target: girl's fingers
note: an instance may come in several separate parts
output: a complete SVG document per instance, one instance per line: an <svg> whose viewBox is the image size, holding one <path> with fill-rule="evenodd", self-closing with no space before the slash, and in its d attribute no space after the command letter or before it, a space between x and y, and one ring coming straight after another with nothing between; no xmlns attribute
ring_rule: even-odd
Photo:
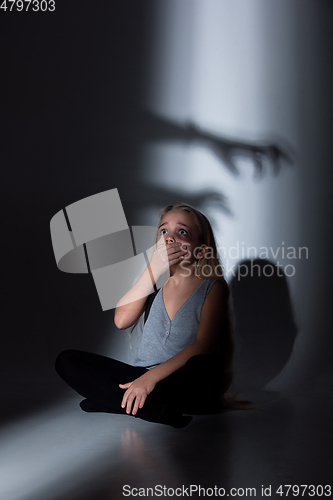
<svg viewBox="0 0 333 500"><path fill-rule="evenodd" d="M168 256L170 262L170 260L179 259L181 257L185 256L187 254L187 250L184 250L179 248L177 251L169 253Z"/></svg>
<svg viewBox="0 0 333 500"><path fill-rule="evenodd" d="M136 397L134 405L132 412L133 416L134 415L136 414L139 407L139 399L140 398Z"/></svg>
<svg viewBox="0 0 333 500"><path fill-rule="evenodd" d="M132 406L133 404L132 414L135 415L140 407L140 409L143 407L147 397L148 396L144 394L141 396L135 396L131 394L129 394L125 403L123 401L122 406L123 407L127 406L126 407L126 413L130 415Z"/></svg>
<svg viewBox="0 0 333 500"><path fill-rule="evenodd" d="M182 248L180 244L176 243L171 243L166 246L168 254L177 252L182 250Z"/></svg>
<svg viewBox="0 0 333 500"><path fill-rule="evenodd" d="M189 257L189 252L187 248L183 248L183 244L179 242L167 243L163 242L162 244L157 244L155 252L155 262L164 268L177 264L185 257Z"/></svg>
<svg viewBox="0 0 333 500"><path fill-rule="evenodd" d="M125 408L127 400L129 396L130 392L129 393L129 388L132 384L133 383L129 383L127 384L120 384L118 385L122 388L127 388L127 389L124 394L123 397L121 404L121 407L124 408ZM128 389L127 387L128 385ZM124 387L121 387L122 386Z"/></svg>
<svg viewBox="0 0 333 500"><path fill-rule="evenodd" d="M128 390L127 390L124 395L122 400L121 407L124 408L126 407L124 406L126 406L129 395Z"/></svg>
<svg viewBox="0 0 333 500"><path fill-rule="evenodd" d="M166 243L165 241L159 241L156 245L156 249L160 249L165 248L167 244Z"/></svg>
<svg viewBox="0 0 333 500"><path fill-rule="evenodd" d="M168 254L177 252L182 251L182 244L179 242L172 243L168 243L162 242L161 244L157 243L156 248L156 250L163 250L165 253L165 249L166 250Z"/></svg>
<svg viewBox="0 0 333 500"><path fill-rule="evenodd" d="M132 404L133 402L134 396L130 395L127 400L127 402L126 413L129 414L131 413Z"/></svg>
<svg viewBox="0 0 333 500"><path fill-rule="evenodd" d="M126 392L125 395L124 395L121 403L121 407L124 408L125 408L126 404L126 400L127 400L126 396Z"/></svg>
<svg viewBox="0 0 333 500"><path fill-rule="evenodd" d="M143 395L141 398L139 406L140 410L142 408L145 402L146 398L147 397Z"/></svg>
<svg viewBox="0 0 333 500"><path fill-rule="evenodd" d="M130 382L130 383L123 384L119 384L119 387L123 389L127 389L123 396L122 402L121 403L121 407L124 408L125 408L126 404L129 394L128 390L132 384L134 382Z"/></svg>
<svg viewBox="0 0 333 500"><path fill-rule="evenodd" d="M175 263L178 263L179 261L184 259L188 253L188 251L186 250L180 249L180 251L175 253L171 255L169 255L169 264L172 265Z"/></svg>
<svg viewBox="0 0 333 500"><path fill-rule="evenodd" d="M184 259L184 256L179 256L181 257L178 257L169 261L169 265L171 266L175 264L180 262L180 261Z"/></svg>
<svg viewBox="0 0 333 500"><path fill-rule="evenodd" d="M161 254L161 256L170 255L170 253L174 253L180 250L181 249L180 246L173 244L169 244L163 247L157 247L157 252L158 250Z"/></svg>

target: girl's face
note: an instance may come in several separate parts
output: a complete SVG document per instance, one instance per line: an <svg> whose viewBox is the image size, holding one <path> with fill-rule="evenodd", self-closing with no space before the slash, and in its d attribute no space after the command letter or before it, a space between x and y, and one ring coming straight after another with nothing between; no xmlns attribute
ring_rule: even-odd
<svg viewBox="0 0 333 500"><path fill-rule="evenodd" d="M164 236L166 243L181 243L183 247L185 246L189 253L185 257L185 261L192 263L196 260L193 253L196 248L196 255L200 257L198 248L201 244L199 237L199 230L192 215L188 212L184 211L171 211L164 215L159 226L159 234Z"/></svg>

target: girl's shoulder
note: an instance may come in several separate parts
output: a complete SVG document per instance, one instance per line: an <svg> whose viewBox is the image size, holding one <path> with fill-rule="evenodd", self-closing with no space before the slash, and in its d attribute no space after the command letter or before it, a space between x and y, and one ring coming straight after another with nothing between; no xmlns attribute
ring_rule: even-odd
<svg viewBox="0 0 333 500"><path fill-rule="evenodd" d="M206 285L207 293L208 294L213 287L218 290L220 294L221 294L225 297L229 297L229 287L225 279L223 278L207 278L203 281L207 281Z"/></svg>

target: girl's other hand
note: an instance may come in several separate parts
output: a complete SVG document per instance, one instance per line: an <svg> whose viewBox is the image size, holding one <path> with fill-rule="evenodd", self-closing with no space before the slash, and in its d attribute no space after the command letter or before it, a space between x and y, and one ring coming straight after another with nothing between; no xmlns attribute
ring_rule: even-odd
<svg viewBox="0 0 333 500"><path fill-rule="evenodd" d="M136 415L138 409L143 407L147 397L153 390L156 384L152 376L149 371L137 379L131 382L124 384L119 384L120 389L127 389L123 397L121 405L122 409L126 407L126 413L130 414L132 408L132 415Z"/></svg>

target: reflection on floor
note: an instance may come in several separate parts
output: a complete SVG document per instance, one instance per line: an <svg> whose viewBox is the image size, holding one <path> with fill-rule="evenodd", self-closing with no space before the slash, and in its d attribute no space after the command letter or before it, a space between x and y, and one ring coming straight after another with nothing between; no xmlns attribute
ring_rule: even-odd
<svg viewBox="0 0 333 500"><path fill-rule="evenodd" d="M332 403L323 396L283 396L277 393L256 393L255 397L262 411L231 411L215 415L196 416L185 429L175 429L158 424L152 424L126 416L105 414L86 414L77 407L80 399L64 400L58 405L36 415L4 426L0 436L0 443L2 458L0 469L1 478L0 498L4 500L98 500L123 499L130 493L148 497L187 496L194 498L223 495L225 488L225 496L250 496L249 488L256 488L256 497L262 498L262 487L271 489L271 498L282 498L276 491L280 485L328 485L332 477L332 436L331 427ZM164 487L170 490L161 496Z"/></svg>

